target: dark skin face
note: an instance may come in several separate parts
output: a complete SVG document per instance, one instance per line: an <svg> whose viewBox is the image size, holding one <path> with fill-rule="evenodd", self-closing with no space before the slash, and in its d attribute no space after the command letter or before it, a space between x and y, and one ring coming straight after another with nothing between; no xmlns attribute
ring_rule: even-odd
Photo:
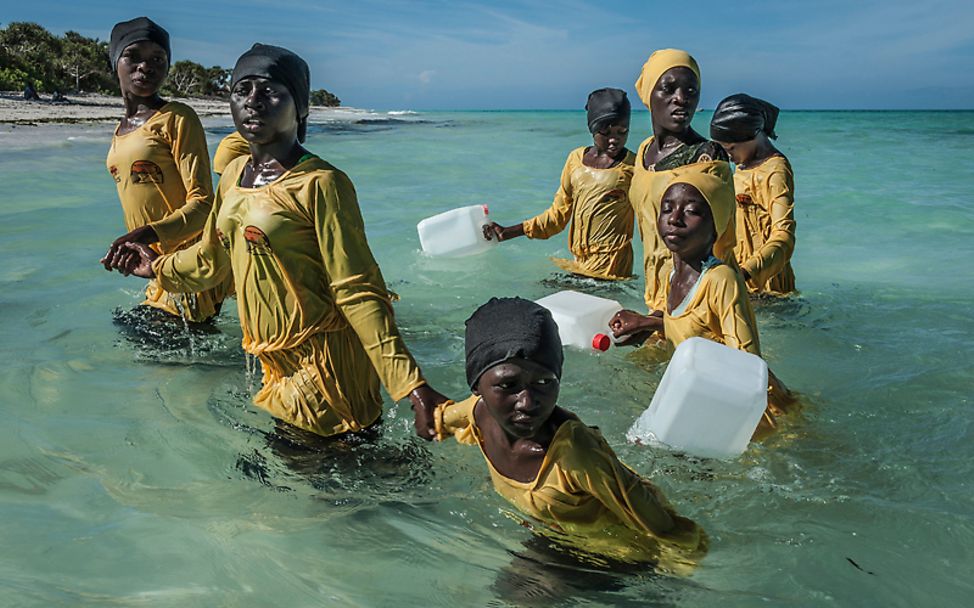
<svg viewBox="0 0 974 608"><path fill-rule="evenodd" d="M168 57L164 49L153 41L140 41L125 47L115 69L125 107L125 113L118 129L119 135L131 132L143 124L166 102L157 94L168 74L169 68Z"/></svg>
<svg viewBox="0 0 974 608"><path fill-rule="evenodd" d="M744 169L752 168L773 156L782 154L775 147L764 132L758 132L753 139L742 142L718 142L730 156L732 162Z"/></svg>
<svg viewBox="0 0 974 608"><path fill-rule="evenodd" d="M587 148L583 157L583 164L592 168L603 169L610 168L625 158L627 151L625 147L629 132L629 120L622 120L608 125L593 133L593 146Z"/></svg>
<svg viewBox="0 0 974 608"><path fill-rule="evenodd" d="M656 83L650 97L650 108L654 140L647 149L643 162L646 168L664 158L682 144L692 144L705 140L690 125L700 100L699 80L693 71L685 67L675 67L663 73Z"/></svg>
<svg viewBox="0 0 974 608"><path fill-rule="evenodd" d="M671 311L684 299L700 275L702 264L709 256L716 238L713 216L709 205L697 189L687 184L674 184L663 194L657 228L666 246L673 254L674 272L670 285L670 291L667 307ZM662 311L654 311L649 315L643 315L631 310L624 310L617 313L610 321L609 325L616 337L629 337L618 342L623 345L639 345L655 331L663 332Z"/></svg>
<svg viewBox="0 0 974 608"><path fill-rule="evenodd" d="M582 161L585 166L597 169L605 169L612 168L624 159L628 151L625 147L629 132L630 123L628 119L612 123L593 133L593 146L588 147L585 151ZM500 242L524 236L523 222L507 227L494 222L483 227L484 238L488 240L494 239Z"/></svg>
<svg viewBox="0 0 974 608"><path fill-rule="evenodd" d="M716 233L712 211L704 196L694 187L688 184L674 184L664 194L658 219L658 229L664 243L673 255L674 273L671 279L669 296L667 306L671 312L686 296L699 277L703 262L711 255L713 245L716 240Z"/></svg>
<svg viewBox="0 0 974 608"><path fill-rule="evenodd" d="M263 77L247 77L236 83L231 93L230 101L231 111L236 129L249 142L251 149L251 160L246 166L241 177L241 185L245 187L259 187L274 181L295 165L306 151L297 140L298 124L297 108L290 91L281 83Z"/></svg>
<svg viewBox="0 0 974 608"><path fill-rule="evenodd" d="M536 478L548 447L563 416L555 414L560 385L556 373L537 363L526 359L514 358L490 368L478 380L474 392L481 397L474 409L475 419L483 434L485 452L493 465L501 474L525 483Z"/></svg>

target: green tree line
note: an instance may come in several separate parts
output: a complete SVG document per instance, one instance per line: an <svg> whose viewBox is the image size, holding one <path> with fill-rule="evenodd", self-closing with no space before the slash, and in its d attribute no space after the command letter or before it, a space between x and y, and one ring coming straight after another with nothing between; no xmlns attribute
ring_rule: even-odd
<svg viewBox="0 0 974 608"><path fill-rule="evenodd" d="M0 90L22 90L29 82L38 91L47 93L90 92L119 95L117 79L109 60L108 42L86 37L74 31L67 31L62 37L52 34L39 24L26 22L13 22L0 29ZM172 64L162 94L183 97L228 97L231 70L220 66L207 67L189 60L180 60ZM311 105L338 106L341 102L338 97L324 89L317 89L311 93Z"/></svg>

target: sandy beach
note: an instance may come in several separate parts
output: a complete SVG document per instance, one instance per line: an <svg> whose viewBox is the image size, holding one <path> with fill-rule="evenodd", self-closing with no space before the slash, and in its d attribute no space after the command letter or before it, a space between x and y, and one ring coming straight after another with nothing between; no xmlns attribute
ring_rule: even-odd
<svg viewBox="0 0 974 608"><path fill-rule="evenodd" d="M68 95L69 103L51 103L48 95L42 95L42 101L25 101L21 92L0 92L0 144L8 149L30 147L89 137L108 138L122 113L123 104L120 97L92 94ZM227 100L191 98L168 98L187 104L195 110L207 129L227 128L232 124ZM347 121L355 119L368 111L345 107L334 108L313 107L311 111L311 122Z"/></svg>

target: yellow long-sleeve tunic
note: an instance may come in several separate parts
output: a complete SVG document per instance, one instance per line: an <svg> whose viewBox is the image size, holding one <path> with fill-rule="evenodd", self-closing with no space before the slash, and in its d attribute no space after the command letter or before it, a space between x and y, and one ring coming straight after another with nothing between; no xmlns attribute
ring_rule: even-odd
<svg viewBox="0 0 974 608"><path fill-rule="evenodd" d="M105 164L116 183L128 231L147 225L153 226L160 242L152 247L160 253L170 253L190 245L197 240L212 206L213 194L209 160L204 131L197 115L191 108L178 102L168 102L138 128L126 134L114 134ZM193 294L173 294L162 288L156 279L147 284L145 304L194 321L202 321L215 315L222 301L232 290L232 283L229 279Z"/></svg>
<svg viewBox="0 0 974 608"><path fill-rule="evenodd" d="M552 259L558 266L569 272L600 279L620 280L631 277L633 261L632 242L634 214L628 195L635 157L630 150L622 161L609 169L599 169L586 166L582 160L587 147L580 147L569 154L562 172L560 184L551 207L541 214L522 223L525 235L533 239L546 239L559 233L571 222L569 234L569 248L575 260Z"/></svg>
<svg viewBox="0 0 974 608"><path fill-rule="evenodd" d="M690 337L702 337L761 357L759 338L756 320L742 276L735 270L723 263L718 263L704 270L694 287L680 305L671 312L668 307L664 308L664 331L666 339L675 347ZM796 400L790 391L769 371L769 388L768 405L762 421L762 427L771 428L775 426L775 417L783 414ZM670 285L668 280L665 287L664 299L669 297Z"/></svg>
<svg viewBox="0 0 974 608"><path fill-rule="evenodd" d="M243 136L237 131L233 131L221 140L214 154L213 163L213 171L219 175L223 174L228 164L239 156L249 156L251 152L249 144Z"/></svg>
<svg viewBox="0 0 974 608"><path fill-rule="evenodd" d="M495 469L483 448L483 438L474 411L479 398L475 395L459 403L449 403L438 408L436 418L438 437L454 436L461 443L479 446L487 464L495 490L522 513L543 523L563 539L588 553L630 562L652 562L663 570L678 573L689 573L707 550L707 537L703 530L691 520L678 515L658 489L622 463L597 429L587 426L574 417L562 423L555 433L536 478L528 482L521 482L504 476Z"/></svg>
<svg viewBox="0 0 974 608"><path fill-rule="evenodd" d="M775 155L749 170L738 168L733 177L737 201L737 232L736 255L740 267L751 275L747 284L749 291L776 294L786 294L796 290L795 277L790 262L795 247L794 184L793 172L789 162L784 156Z"/></svg>
<svg viewBox="0 0 974 608"><path fill-rule="evenodd" d="M671 252L667 249L658 232L657 226L662 192L657 196L653 194L660 189L654 186L657 180L669 181L672 169L660 170L656 168L663 160L647 169L644 165L645 153L655 137L651 136L640 145L636 155L634 171L629 192L630 201L634 208L644 252L645 301L649 311L665 309L665 286L668 282L672 264ZM736 242L734 219L732 218L725 231L714 244L714 252L717 257L736 268L737 263L733 253ZM683 164L717 162L707 155L687 154L688 162ZM681 154L685 147L669 155Z"/></svg>
<svg viewBox="0 0 974 608"><path fill-rule="evenodd" d="M345 174L320 158L309 156L269 185L249 189L238 185L246 162L245 156L232 161L221 178L215 204L201 240L195 247L156 259L153 268L165 289L194 291L210 286L232 273L236 284L243 348L260 359L263 370L263 385L254 402L275 416L304 429L326 436L367 427L381 415L380 379L395 401L425 383L395 324L389 294L369 247L353 184Z"/></svg>

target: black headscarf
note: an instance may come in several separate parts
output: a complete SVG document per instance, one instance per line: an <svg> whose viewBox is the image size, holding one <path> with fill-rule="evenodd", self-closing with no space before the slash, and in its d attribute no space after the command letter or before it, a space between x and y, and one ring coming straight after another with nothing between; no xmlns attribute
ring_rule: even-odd
<svg viewBox="0 0 974 608"><path fill-rule="evenodd" d="M241 79L249 77L260 77L269 79L284 85L289 91L295 103L298 117L298 141L305 142L310 95L310 71L307 63L299 55L281 47L257 43L238 59L232 73L230 86L231 91Z"/></svg>
<svg viewBox="0 0 974 608"><path fill-rule="evenodd" d="M493 298L476 310L466 322L466 375L469 386L474 389L482 374L492 367L513 358L522 358L539 364L551 371L560 379L562 374L563 353L557 325L547 309L531 301L515 297L511 298Z"/></svg>
<svg viewBox="0 0 974 608"><path fill-rule="evenodd" d="M113 71L117 68L117 64L125 48L134 43L144 41L150 41L156 43L165 50L168 62L171 63L171 56L170 38L167 31L147 17L138 17L132 20L118 23L113 27L110 37L109 54Z"/></svg>
<svg viewBox="0 0 974 608"><path fill-rule="evenodd" d="M631 105L627 97L626 92L619 89L609 88L603 88L590 93L585 108L588 113L587 117L589 130L592 134L607 125L620 120L629 120L631 112Z"/></svg>
<svg viewBox="0 0 974 608"><path fill-rule="evenodd" d="M770 139L776 139L778 135L774 131L779 112L778 108L768 102L740 93L728 97L719 103L713 114L710 129L711 139L721 142L735 143L752 140L759 132L764 132Z"/></svg>

